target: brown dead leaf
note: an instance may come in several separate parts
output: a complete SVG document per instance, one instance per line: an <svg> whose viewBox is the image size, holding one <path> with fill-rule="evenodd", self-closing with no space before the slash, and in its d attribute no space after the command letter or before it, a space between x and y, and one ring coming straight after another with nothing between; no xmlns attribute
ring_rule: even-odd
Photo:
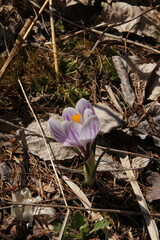
<svg viewBox="0 0 160 240"><path fill-rule="evenodd" d="M19 239L19 236L23 236L23 238L24 240L26 236L29 230L28 230L26 226L23 226L20 224L16 225L13 225L10 230L10 234L15 237L17 238L15 239Z"/></svg>
<svg viewBox="0 0 160 240"><path fill-rule="evenodd" d="M138 156L132 159L132 166L131 164L132 168L143 168L147 166L150 161L150 159L146 158L138 157Z"/></svg>
<svg viewBox="0 0 160 240"><path fill-rule="evenodd" d="M50 233L50 230L47 229L37 228L35 230L34 228L33 236L37 238L47 235Z"/></svg>
<svg viewBox="0 0 160 240"><path fill-rule="evenodd" d="M9 167L7 166L6 162L2 162L1 164L0 162L0 174L1 178L3 181L7 181L11 182L12 181L11 176L11 171Z"/></svg>
<svg viewBox="0 0 160 240"><path fill-rule="evenodd" d="M159 20L160 14L156 9L149 11L150 7L142 6L134 6L124 2L118 1L113 1L112 4L109 4L108 1L103 1L101 5L102 7L101 15L101 19L110 26L110 24L117 24L117 25L113 27L120 32L125 32L134 33L142 37L146 36L150 37L155 38L158 43L160 41L160 37L159 30L160 24Z"/></svg>
<svg viewBox="0 0 160 240"><path fill-rule="evenodd" d="M148 183L152 184L152 187L148 190L147 191L146 196L148 201L151 202L155 200L156 200L160 199L160 174L156 172L151 172L150 176L147 179Z"/></svg>
<svg viewBox="0 0 160 240"><path fill-rule="evenodd" d="M4 231L7 230L10 226L11 225L12 225L15 219L15 217L11 215L9 217L4 219L3 223L0 228L2 230L0 231Z"/></svg>
<svg viewBox="0 0 160 240"><path fill-rule="evenodd" d="M55 190L55 188L49 184L50 185L45 185L43 188L44 191L46 192L53 193Z"/></svg>

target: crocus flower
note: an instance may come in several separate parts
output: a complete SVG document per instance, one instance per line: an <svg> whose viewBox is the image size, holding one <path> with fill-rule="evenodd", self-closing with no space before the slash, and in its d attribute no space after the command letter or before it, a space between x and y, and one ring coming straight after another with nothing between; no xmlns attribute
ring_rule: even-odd
<svg viewBox="0 0 160 240"><path fill-rule="evenodd" d="M95 114L95 112L92 106L86 99L82 98L77 102L77 103L75 108L69 107L64 109L62 115L62 122L60 122L51 118L50 117L49 124L50 131L55 140L56 140L66 146L75 147L73 148L78 148L82 153L87 163L87 160L91 159L91 156L95 154L92 153L92 145L96 137L100 130L100 123L98 118ZM90 169L91 162L90 164L88 161L88 168Z"/></svg>

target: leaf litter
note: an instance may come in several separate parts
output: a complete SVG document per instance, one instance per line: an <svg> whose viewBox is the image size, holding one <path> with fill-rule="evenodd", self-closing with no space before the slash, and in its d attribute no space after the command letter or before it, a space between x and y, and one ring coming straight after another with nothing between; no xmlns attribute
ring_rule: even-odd
<svg viewBox="0 0 160 240"><path fill-rule="evenodd" d="M100 146L108 148L99 165L95 185L91 189L83 183L82 163L74 151L64 147L50 139L48 131L48 113L47 120L41 119L42 126L55 155L57 166L60 170L60 176L68 182L62 184L68 205L82 207L82 199L88 201L89 207L100 208L98 214L88 209L76 212L71 211L63 238L92 239L96 237L100 239L125 239L132 235L137 239L142 239L144 224L143 219L138 217L139 207L129 183L133 184L128 174L132 171L134 181L140 183L142 198L146 198L151 205L147 204L151 213L160 211L154 203L159 200L158 186L159 182L159 163L153 159L159 159L159 78L159 64L151 54L142 48L143 59L136 48L128 45L129 53L124 55L123 46L119 43L114 44L111 56L119 77L118 82L111 82L103 68L97 70L96 94L89 90L90 99L100 103L94 105L102 125L101 134L97 140ZM53 205L63 205L63 199L53 170L48 161L49 157L46 149L37 129L35 121L31 120L30 124L25 125L25 137L12 131L9 137L4 133L1 139L3 139L0 147L1 155L0 171L1 175L1 201L3 218L1 214L1 239L21 239L22 234L24 239L57 239L67 210ZM101 15L98 19L99 5L97 11L93 11L92 21L98 20L104 26L97 26L103 31L106 21L110 28L113 24L112 35L116 30L120 33L128 32L128 38L131 32L143 39L147 36L154 39L154 43L159 40L159 23L157 19L159 15L158 8L150 10L150 6L144 7L134 6L122 2L110 3L100 3ZM80 9L95 9L96 5L88 2L81 1L79 7L75 0L62 6L59 0L54 7L63 12L65 17L70 18L72 7L79 9L80 17L85 24L91 22L91 17L87 18ZM34 40L37 45L46 48L44 43L47 37L44 33L44 25L39 21L37 27L33 28ZM45 111L50 112L56 111L61 113L61 107L62 99L57 95L60 100L51 103L48 96ZM150 232L157 235L154 223L147 215L147 225L149 233L145 230L145 239L149 239L150 234L151 239L158 239L158 235L152 236ZM131 153L130 158L126 159L125 166L121 165L121 152L124 146L127 151ZM112 95L106 90L106 99L102 101L99 88L105 89L106 84L111 86ZM101 45L97 47L99 60L101 66L105 63L102 59ZM122 209L121 213L112 214L103 212L107 208L111 210ZM32 103L41 114L41 101ZM149 169L152 175L145 181L141 181ZM6 202L17 201L18 206L11 205L11 212ZM126 210L135 212L132 218L124 215ZM67 94L70 103L77 102L71 94ZM86 68L83 68L83 75L80 69L78 78L85 77ZM34 99L30 85L26 82L29 90L31 99ZM27 116L26 106L21 103L23 110L23 115ZM97 148L97 158L104 151ZM129 22L122 23L122 14L125 10L124 20ZM18 9L16 18L20 16L22 10ZM148 16L152 19L152 25L147 22ZM90 66L95 65L91 55ZM119 151L119 153L111 151L111 147ZM26 198L22 193L30 191ZM98 216L98 220L92 219L92 215ZM21 202L31 205L22 207ZM159 215L156 219L157 226L159 226ZM1 107L3 119L4 102ZM36 135L31 134L28 130L34 131ZM75 22L79 23L79 14ZM7 105L9 111L12 102ZM94 77L89 72L90 80ZM105 46L106 38L101 44ZM55 230L59 223L60 229ZM0 8L0 14L5 10ZM6 86L1 85L2 91ZM72 12L72 19L76 16ZM48 204L44 207L39 204ZM43 96L44 88L40 94ZM20 129L19 122L16 127ZM136 158L132 153L137 153ZM138 220L138 226L134 223ZM9 23L3 21L4 25ZM53 93L50 98L53 99ZM7 10L4 14L8 14ZM67 77L66 81L70 81Z"/></svg>

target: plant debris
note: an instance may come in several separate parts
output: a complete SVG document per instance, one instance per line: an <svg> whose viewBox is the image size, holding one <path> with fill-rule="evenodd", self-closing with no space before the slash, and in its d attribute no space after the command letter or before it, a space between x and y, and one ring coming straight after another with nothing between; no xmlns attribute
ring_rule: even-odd
<svg viewBox="0 0 160 240"><path fill-rule="evenodd" d="M0 240L15 240L92 239L124 240L128 239L159 240L160 218L159 166L160 156L160 66L159 57L160 25L159 0L113 1L63 0L51 1L43 0L23 1L15 0L11 1L1 0L0 5L0 112L0 228ZM76 102L82 98L89 100L92 104L101 124L101 131L96 140L97 144L95 155L96 161L101 157L96 174L96 180L92 188L84 182L83 166L85 164L74 149L63 146L52 138L48 130L48 120L51 116L59 120L65 107L75 107Z"/></svg>

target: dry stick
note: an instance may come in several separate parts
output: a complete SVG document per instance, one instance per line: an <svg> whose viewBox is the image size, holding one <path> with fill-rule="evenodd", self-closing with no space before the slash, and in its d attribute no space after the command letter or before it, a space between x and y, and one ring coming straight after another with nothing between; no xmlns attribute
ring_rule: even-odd
<svg viewBox="0 0 160 240"><path fill-rule="evenodd" d="M27 19L23 27L19 33L14 45L10 53L8 58L4 64L0 71L0 79L1 79L8 66L11 62L14 57L19 49L23 41L23 37L24 37L26 31L30 25L33 19L33 17L31 17Z"/></svg>
<svg viewBox="0 0 160 240"><path fill-rule="evenodd" d="M7 43L6 38L6 34L5 33L3 24L0 22L0 25L2 30L4 41L4 46L5 44L6 51L9 57L9 55L10 55Z"/></svg>
<svg viewBox="0 0 160 240"><path fill-rule="evenodd" d="M85 27L79 24L73 22L63 17L58 14L57 15L54 11L54 15L59 18L79 28L87 31L97 33L95 34L102 35L103 33L103 31L99 31L93 28L91 28ZM131 40L127 40L127 43L128 43L139 46L140 47L142 47L153 52L160 54L160 51L152 48L147 45L145 45L135 42ZM104 33L104 37L105 35L107 39L105 40L112 40L119 41L121 42L126 41L126 39L112 34ZM40 8L40 6L31 0L29 0L31 4L32 4L36 7ZM50 13L50 11L46 9L45 8L45 12Z"/></svg>
<svg viewBox="0 0 160 240"><path fill-rule="evenodd" d="M52 44L53 52L54 62L56 77L56 83L59 83L60 77L58 68L58 64L57 49L56 44L55 29L54 25L53 10L53 1L51 0L49 0L50 17L51 31L52 40Z"/></svg>
<svg viewBox="0 0 160 240"><path fill-rule="evenodd" d="M53 154L53 151L52 153L49 143L48 145L45 137L44 132L44 131L39 121L34 112L26 95L20 80L18 80L20 86L25 98L30 109L38 125L43 138L43 140L45 144L46 148L48 152L51 163L56 177L60 190L63 197L64 202L67 207L67 202L61 185L59 177L57 172L56 167L54 163L52 158L51 153ZM68 208L65 219L62 226L58 239L59 240L61 240L64 232L67 221L69 216L70 211ZM54 158L54 155L53 156Z"/></svg>
<svg viewBox="0 0 160 240"><path fill-rule="evenodd" d="M99 24L93 27L95 28L106 27L106 26L110 29L114 27L121 26L122 25L133 21L140 17L153 10L158 9L158 5L157 7L152 7L152 8L145 11L141 13L133 18L120 23L114 23L109 25L108 23L104 23L104 22Z"/></svg>
<svg viewBox="0 0 160 240"><path fill-rule="evenodd" d="M29 36L28 35L34 26L36 22L38 19L38 18L45 8L48 3L49 0L46 0L42 6L41 9L39 6L40 9L37 15L32 22L30 26L26 32L23 38L23 40L27 40L25 39Z"/></svg>
<svg viewBox="0 0 160 240"><path fill-rule="evenodd" d="M151 218L149 209L148 208L148 207L142 192L136 179L133 171L131 169L130 171L126 171L126 174L129 180L133 190L142 213L144 213L144 218L148 232L150 236L151 240L159 240L159 234L157 226L155 220ZM124 158L120 157L121 162L123 167L130 168L130 163L128 155L127 154ZM147 214L149 215L146 215Z"/></svg>
<svg viewBox="0 0 160 240"><path fill-rule="evenodd" d="M122 42L127 42L127 43L135 45L146 49L150 51L155 53L160 54L160 51L148 46L148 45L141 44L137 42L130 40L127 39L126 41L126 38L120 37L112 34L104 33L104 35L106 38L106 39L104 38L104 40L110 40L108 39ZM95 33L99 35L100 35L104 32L100 31L94 29L90 29L92 30L87 29L87 30Z"/></svg>
<svg viewBox="0 0 160 240"><path fill-rule="evenodd" d="M36 136L42 137L42 135L34 131L28 129L22 126L14 124L1 118L0 117L0 122L7 124L16 128L19 129L26 131ZM48 139L53 140L53 137L51 137L47 135L45 135L45 138Z"/></svg>
<svg viewBox="0 0 160 240"><path fill-rule="evenodd" d="M124 113L122 109L115 96L110 85L105 85L105 89L106 89L110 97L112 102L117 110L122 114L124 115Z"/></svg>
<svg viewBox="0 0 160 240"><path fill-rule="evenodd" d="M35 24L39 16L42 12L48 3L49 0L46 0L45 2L40 9L36 17L33 20L33 17L30 17L30 18L26 20L26 22L24 26L19 34L19 35L10 54L10 55L2 68L0 72L0 79L1 79L8 66L17 52L18 48L22 45L23 41L26 40L27 37L30 32Z"/></svg>
<svg viewBox="0 0 160 240"><path fill-rule="evenodd" d="M128 151L124 150L120 150L112 148L108 148L103 146L97 145L97 148L99 148L103 150L107 150L106 149L109 151L119 153L130 154L128 155L138 156L144 158L148 158L152 159L156 161L160 161L160 158L151 158L153 157L146 155L148 156L142 155L144 154L139 154L138 152L138 154Z"/></svg>
<svg viewBox="0 0 160 240"><path fill-rule="evenodd" d="M70 209L67 209L66 215L61 228L59 235L58 240L62 239L66 226L69 216L71 212Z"/></svg>
<svg viewBox="0 0 160 240"><path fill-rule="evenodd" d="M147 110L140 118L132 127L131 125L131 128L135 128L146 115L149 111L154 105L158 100L157 98L150 106Z"/></svg>
<svg viewBox="0 0 160 240"><path fill-rule="evenodd" d="M160 217L160 213L145 213L134 211L121 210L117 209L112 209L92 208L88 208L80 207L65 205L52 204L48 204L30 203L18 203L13 201L9 202L5 201L0 201L0 205L11 205L10 208L13 205L31 206L42 207L49 207L58 208L67 209L76 210L85 211L102 212L113 213L127 215L147 216L158 217ZM0 210L4 208L5 207L0 208Z"/></svg>
<svg viewBox="0 0 160 240"><path fill-rule="evenodd" d="M44 135L44 132L42 127L39 121L34 112L33 108L32 108L28 99L26 95L20 80L18 78L18 82L20 86L24 96L29 107L39 127L40 131L42 135L42 137L44 141L44 143L48 152L51 163L56 177L58 184L60 188L61 194L62 194L65 205L67 206L67 202L62 188L58 174L53 161L51 154L51 150L50 150Z"/></svg>

